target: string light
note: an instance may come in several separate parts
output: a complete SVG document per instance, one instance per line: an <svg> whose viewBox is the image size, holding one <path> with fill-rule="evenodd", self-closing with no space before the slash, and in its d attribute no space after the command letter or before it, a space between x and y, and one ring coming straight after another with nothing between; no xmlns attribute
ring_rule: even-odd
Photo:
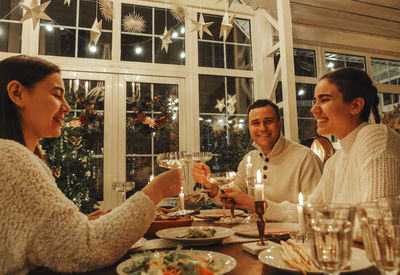
<svg viewBox="0 0 400 275"><path fill-rule="evenodd" d="M182 59L186 58L185 57L185 52L181 52L180 57Z"/></svg>
<svg viewBox="0 0 400 275"><path fill-rule="evenodd" d="M91 45L89 49L91 51L89 52L95 53L97 50L96 46L92 45Z"/></svg>
<svg viewBox="0 0 400 275"><path fill-rule="evenodd" d="M305 93L304 89L300 89L298 93L299 96L303 95Z"/></svg>
<svg viewBox="0 0 400 275"><path fill-rule="evenodd" d="M53 26L49 24L47 25L46 26L46 30L50 32L53 31Z"/></svg>
<svg viewBox="0 0 400 275"><path fill-rule="evenodd" d="M142 49L141 47L136 47L135 50L136 54L141 54L143 50Z"/></svg>

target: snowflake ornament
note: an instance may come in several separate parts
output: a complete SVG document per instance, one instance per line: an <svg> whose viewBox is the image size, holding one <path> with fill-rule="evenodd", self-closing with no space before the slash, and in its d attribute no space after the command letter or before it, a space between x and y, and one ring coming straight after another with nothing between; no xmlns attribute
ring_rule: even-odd
<svg viewBox="0 0 400 275"><path fill-rule="evenodd" d="M184 22L185 20L186 13L186 9L183 2L180 0L175 0L172 8L171 11L172 16L179 22Z"/></svg>
<svg viewBox="0 0 400 275"><path fill-rule="evenodd" d="M99 0L99 4L101 13L104 18L107 22L112 20L113 18L113 5L111 1L112 0Z"/></svg>
<svg viewBox="0 0 400 275"><path fill-rule="evenodd" d="M130 13L124 17L123 20L123 29L128 32L138 33L142 33L145 29L146 27L146 23L142 16L139 15L135 13Z"/></svg>

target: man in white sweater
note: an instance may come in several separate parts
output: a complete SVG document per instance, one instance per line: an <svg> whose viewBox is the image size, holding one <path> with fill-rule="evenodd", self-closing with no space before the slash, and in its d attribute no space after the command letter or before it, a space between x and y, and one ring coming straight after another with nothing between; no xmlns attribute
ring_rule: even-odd
<svg viewBox="0 0 400 275"><path fill-rule="evenodd" d="M239 164L237 175L234 182L235 188L224 189L227 193L219 194L221 199L229 196L234 197L235 201L245 208L250 209L254 208L254 199L249 193L244 179L248 176L255 176L258 169L262 172L262 182L264 186L265 199L278 203L284 201L288 201L294 203L298 202L298 196L300 191L306 198L313 190L319 181L322 171L323 166L317 155L313 153L310 149L304 146L286 139L281 133L282 123L277 105L268 100L257 100L248 108L248 118L250 135L253 140L253 146L257 149L248 153ZM218 187L208 182L206 176L211 172L207 165L195 165L192 171L193 178L198 182L200 182L209 190L209 195L214 198L218 193ZM246 169L246 164L249 156L252 164L252 170Z"/></svg>

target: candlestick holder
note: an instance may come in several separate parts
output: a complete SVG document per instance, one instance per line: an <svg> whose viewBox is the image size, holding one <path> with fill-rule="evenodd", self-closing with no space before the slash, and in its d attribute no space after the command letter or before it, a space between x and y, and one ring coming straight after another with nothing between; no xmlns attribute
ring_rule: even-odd
<svg viewBox="0 0 400 275"><path fill-rule="evenodd" d="M260 239L257 244L257 245L262 246L260 245L265 245L264 233L265 231L265 223L266 221L264 217L265 209L265 201L255 201L255 211L258 216L257 225L258 230Z"/></svg>

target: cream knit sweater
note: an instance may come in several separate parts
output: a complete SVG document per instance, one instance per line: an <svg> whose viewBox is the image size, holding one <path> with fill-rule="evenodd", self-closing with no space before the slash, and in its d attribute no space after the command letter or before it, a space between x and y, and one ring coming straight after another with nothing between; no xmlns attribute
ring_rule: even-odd
<svg viewBox="0 0 400 275"><path fill-rule="evenodd" d="M400 135L382 124L373 124L363 123L340 141L342 149L337 152L326 162L321 180L317 187L308 198L307 202L324 202L349 203L354 204L360 202L368 201L380 197L400 195ZM295 205L288 202L276 203L268 201L269 206L267 212L275 219L282 221L297 221L297 211Z"/></svg>
<svg viewBox="0 0 400 275"><path fill-rule="evenodd" d="M18 143L10 140L0 139L0 270L0 274L25 274L30 270L39 266L44 266L56 271L65 272L77 272L98 269L113 263L123 256L132 244L138 240L146 231L154 217L154 204L144 193L138 192L127 200L124 204L98 219L91 221L59 190L48 166L25 147Z"/></svg>

